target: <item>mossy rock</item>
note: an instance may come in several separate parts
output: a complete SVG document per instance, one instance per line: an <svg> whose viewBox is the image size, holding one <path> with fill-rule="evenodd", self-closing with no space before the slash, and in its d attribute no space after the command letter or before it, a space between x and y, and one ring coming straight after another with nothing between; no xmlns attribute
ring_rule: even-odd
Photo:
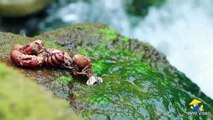
<svg viewBox="0 0 213 120"><path fill-rule="evenodd" d="M36 120L40 119L49 120L60 120L58 119L68 120L72 119L75 120L79 120L82 119L75 114L75 113L68 109L68 104L64 101L54 97L53 96L50 92L45 90L42 86L40 86L26 78L18 72L12 69L1 63L0 64L0 88L1 86L0 93L0 119L3 120Z"/></svg>
<svg viewBox="0 0 213 120"><path fill-rule="evenodd" d="M17 17L29 15L37 12L41 10L47 6L52 0L0 0L0 11L1 15L9 17Z"/></svg>
<svg viewBox="0 0 213 120"><path fill-rule="evenodd" d="M9 66L18 69L30 78L52 90L55 95L67 100L70 104L70 107L82 115L84 119L198 119L212 119L212 112L213 100L201 92L198 86L193 83L182 73L169 64L164 55L160 53L150 45L139 41L122 36L117 31L109 29L105 24L80 24L73 26L45 33L34 38L29 38L17 35L6 33L0 33L0 60ZM34 69L26 69L18 67L11 63L8 57L13 44L18 42L21 43L26 43L34 39L43 39L48 46L66 50L74 54L79 53L89 56L93 62L93 68L96 74L97 75L102 77L105 83L93 87L86 86L86 78L80 77L72 76L70 71L59 69L51 69L46 67ZM187 113L192 111L189 104L193 99L197 99L201 100L205 111L211 114L209 115L188 115Z"/></svg>

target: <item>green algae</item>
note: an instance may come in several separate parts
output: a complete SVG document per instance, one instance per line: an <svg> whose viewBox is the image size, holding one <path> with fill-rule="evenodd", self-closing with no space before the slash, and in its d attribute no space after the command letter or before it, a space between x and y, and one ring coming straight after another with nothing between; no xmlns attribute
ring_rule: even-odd
<svg viewBox="0 0 213 120"><path fill-rule="evenodd" d="M73 80L72 76L62 76L58 78L55 80L61 83L69 83L73 81Z"/></svg>
<svg viewBox="0 0 213 120"><path fill-rule="evenodd" d="M105 36L105 40L109 41L110 40L116 40L119 36L118 32L116 30L108 29L110 28L105 28L100 30L100 34L104 34ZM97 33L94 35L98 36Z"/></svg>
<svg viewBox="0 0 213 120"><path fill-rule="evenodd" d="M75 116L77 115L68 109L68 104L65 104L65 102L54 97L42 87L36 84L30 80L25 78L25 77L18 72L10 68L9 68L1 63L0 66L0 88L1 86L0 93L0 119L3 120L34 120L38 119L53 120L63 119L66 120L73 119L77 120L81 118Z"/></svg>
<svg viewBox="0 0 213 120"><path fill-rule="evenodd" d="M67 49L57 44L51 40L43 40L45 47L55 48L56 49L63 50L67 50Z"/></svg>
<svg viewBox="0 0 213 120"><path fill-rule="evenodd" d="M192 94L185 89L182 88L170 73L162 72L155 68L150 66L141 59L144 54L143 52L138 52L134 53L130 50L124 47L129 41L129 39L125 37L121 37L121 44L111 48L112 44L108 41L118 41L118 37L110 37L118 34L112 30L107 29L101 30L101 32L95 34L95 36L103 36L101 42L93 48L89 47L83 47L85 48L78 47L78 52L91 57L93 62L93 69L97 76L103 77L104 83L99 85L92 88L78 83L74 83L76 88L71 91L71 96L76 99L72 103L73 106L77 106L77 111L81 113L84 119L120 119L124 120L133 119L198 119L211 119L213 115L205 116L197 116L187 115L187 112L191 112L190 106L188 105L194 98L202 99ZM205 110L212 113L211 105L212 99L208 103L204 102ZM198 88L197 87L189 82L190 87Z"/></svg>
<svg viewBox="0 0 213 120"><path fill-rule="evenodd" d="M122 39L124 43L131 41L130 40L130 39L126 37L122 37L124 38Z"/></svg>

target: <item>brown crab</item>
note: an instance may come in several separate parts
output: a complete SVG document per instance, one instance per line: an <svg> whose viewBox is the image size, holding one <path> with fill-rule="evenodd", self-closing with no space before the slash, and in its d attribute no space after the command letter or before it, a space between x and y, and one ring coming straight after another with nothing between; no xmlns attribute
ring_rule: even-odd
<svg viewBox="0 0 213 120"><path fill-rule="evenodd" d="M64 51L52 48L44 48L44 43L40 40L35 40L23 46L18 44L15 45L10 55L11 60L16 64L25 67L29 67L31 68L40 67L44 65L46 65L52 67L60 67L70 69L73 73L75 75L83 75L87 77L88 77L87 84L87 85L92 86L96 83L101 83L104 81L99 77L95 77L92 68L92 63L90 59L90 58L87 57L79 54L72 57L66 52Z"/></svg>

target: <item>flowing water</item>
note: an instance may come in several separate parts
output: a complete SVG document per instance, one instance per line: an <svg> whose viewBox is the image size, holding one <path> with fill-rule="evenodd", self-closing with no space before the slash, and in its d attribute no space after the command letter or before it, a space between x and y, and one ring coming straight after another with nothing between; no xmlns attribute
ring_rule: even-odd
<svg viewBox="0 0 213 120"><path fill-rule="evenodd" d="M126 36L136 38L143 41L148 42L166 55L171 64L183 72L194 82L200 87L202 91L212 98L213 98L213 84L212 80L213 78L212 74L213 70L213 54L212 56L213 47L210 46L213 45L213 0L167 0L160 8L150 7L148 15L143 18L130 15L125 11L125 3L121 0L80 0L76 1L72 0L60 0L51 5L46 11L47 17L37 19L33 18L28 24L36 23L37 30L41 32L68 25L84 22L102 22L108 24L112 28L117 30ZM26 29L22 29L20 33L26 33Z"/></svg>

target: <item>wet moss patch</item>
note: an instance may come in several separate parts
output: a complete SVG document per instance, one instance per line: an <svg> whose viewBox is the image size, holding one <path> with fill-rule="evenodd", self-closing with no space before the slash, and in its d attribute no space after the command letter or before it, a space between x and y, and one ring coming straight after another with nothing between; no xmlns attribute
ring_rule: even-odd
<svg viewBox="0 0 213 120"><path fill-rule="evenodd" d="M56 81L62 83L68 83L73 81L73 80L72 76L66 76L68 77L62 76L58 78L57 77Z"/></svg>
<svg viewBox="0 0 213 120"><path fill-rule="evenodd" d="M182 88L178 84L174 79L169 73L161 72L157 69L142 61L143 53L134 53L128 49L124 48L124 45L129 41L127 38L123 38L121 43L123 44L112 48L107 46L113 46L106 43L108 40L104 38L99 44L93 48L88 47L84 48L79 48L78 52L91 57L93 61L93 69L97 75L103 77L104 83L92 88L75 82L75 86L71 91L71 95L74 100L72 104L78 112L82 113L83 117L87 119L101 119L105 118L114 119L151 119L172 118L176 119L181 118L187 119L191 117L194 118L199 118L199 116L190 116L186 115L186 112L191 110L188 104L192 100L196 97ZM207 111L211 111L211 108L209 104L204 103ZM203 116L202 118L208 118L212 116ZM189 84L195 87L194 84Z"/></svg>

